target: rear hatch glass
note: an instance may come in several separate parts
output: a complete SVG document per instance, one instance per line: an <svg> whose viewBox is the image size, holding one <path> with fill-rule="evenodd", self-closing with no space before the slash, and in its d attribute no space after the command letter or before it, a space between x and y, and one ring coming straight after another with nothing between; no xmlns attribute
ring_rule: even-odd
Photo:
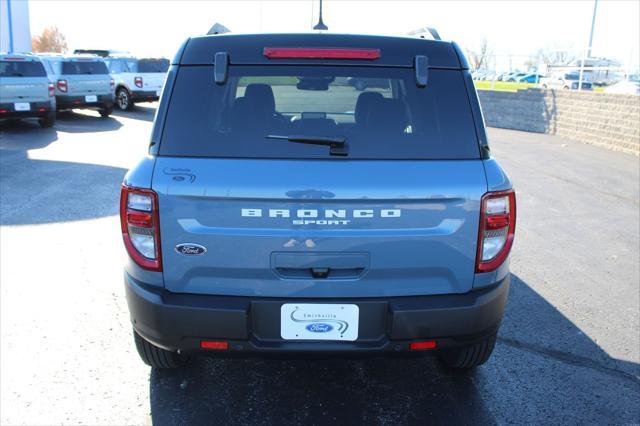
<svg viewBox="0 0 640 426"><path fill-rule="evenodd" d="M104 62L96 61L71 61L67 62L63 62L62 67L62 75L80 75L87 74L91 75L96 74L108 74L108 70Z"/></svg>
<svg viewBox="0 0 640 426"><path fill-rule="evenodd" d="M230 66L227 84L214 84L213 66L184 66L179 69L167 115L158 155L187 157L309 159L334 158L328 146L290 142L287 137L300 136L306 139L318 137L345 140L348 159L478 159L479 152L473 119L461 70L430 70L428 87L417 88L413 70L408 68L341 66L279 66Z"/></svg>
<svg viewBox="0 0 640 426"><path fill-rule="evenodd" d="M42 63L33 61L17 61L13 60L9 61L3 59L0 63L0 77L45 77L46 73Z"/></svg>
<svg viewBox="0 0 640 426"><path fill-rule="evenodd" d="M169 67L169 61L166 59L140 59L138 62L138 68L137 72L144 73L166 73Z"/></svg>

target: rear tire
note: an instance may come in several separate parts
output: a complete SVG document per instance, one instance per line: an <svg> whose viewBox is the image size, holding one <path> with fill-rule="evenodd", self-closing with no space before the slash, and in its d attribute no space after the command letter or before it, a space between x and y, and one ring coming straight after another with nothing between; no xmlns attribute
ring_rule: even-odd
<svg viewBox="0 0 640 426"><path fill-rule="evenodd" d="M126 88L122 87L117 90L116 94L115 103L118 108L123 111L131 111L134 105L129 92Z"/></svg>
<svg viewBox="0 0 640 426"><path fill-rule="evenodd" d="M109 106L111 107L106 107L99 110L99 115L100 113L101 117L106 118L110 116L112 114L113 110L113 106Z"/></svg>
<svg viewBox="0 0 640 426"><path fill-rule="evenodd" d="M448 350L439 355L440 360L446 365L451 368L458 369L469 369L474 368L483 364L489 359L494 349L497 336L497 332L479 342L469 346Z"/></svg>
<svg viewBox="0 0 640 426"><path fill-rule="evenodd" d="M135 344L138 353L143 362L154 368L163 369L173 369L178 368L184 365L188 362L189 358L178 353L165 350L154 345L142 338L137 332L133 331Z"/></svg>
<svg viewBox="0 0 640 426"><path fill-rule="evenodd" d="M38 121L41 128L51 128L55 124L56 118L56 113L54 112L50 112L52 113L47 114L47 116L41 118L40 117Z"/></svg>

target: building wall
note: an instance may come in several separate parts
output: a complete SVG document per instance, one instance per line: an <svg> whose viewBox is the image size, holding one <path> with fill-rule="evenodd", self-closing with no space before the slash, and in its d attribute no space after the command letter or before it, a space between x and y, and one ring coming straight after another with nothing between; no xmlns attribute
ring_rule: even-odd
<svg viewBox="0 0 640 426"><path fill-rule="evenodd" d="M493 127L503 128L558 135L581 142L600 146L619 151L640 155L640 97L631 95L606 94L582 91L529 89L516 92L478 90L486 125Z"/></svg>
<svg viewBox="0 0 640 426"><path fill-rule="evenodd" d="M0 0L0 52L16 52L14 53L29 52L32 50L29 20L29 4L28 0ZM11 20L8 19L11 15ZM13 44L13 49L10 48Z"/></svg>

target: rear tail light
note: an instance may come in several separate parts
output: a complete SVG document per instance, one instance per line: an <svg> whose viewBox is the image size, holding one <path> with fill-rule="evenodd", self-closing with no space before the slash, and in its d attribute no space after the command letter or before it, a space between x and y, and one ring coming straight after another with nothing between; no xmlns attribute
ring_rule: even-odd
<svg viewBox="0 0 640 426"><path fill-rule="evenodd" d="M268 47L263 49L264 56L270 59L294 59L298 58L303 59L342 59L365 60L375 60L380 58L380 49L374 49L340 48L280 48Z"/></svg>
<svg viewBox="0 0 640 426"><path fill-rule="evenodd" d="M68 90L68 84L66 80L58 80L56 84L57 87L60 92L62 92L66 93Z"/></svg>
<svg viewBox="0 0 640 426"><path fill-rule="evenodd" d="M494 192L487 193L482 197L476 265L476 272L489 272L498 268L506 259L510 251L514 237L516 221L516 199L514 190Z"/></svg>
<svg viewBox="0 0 640 426"><path fill-rule="evenodd" d="M50 97L54 97L55 93L55 87L53 83L48 83L48 96Z"/></svg>
<svg viewBox="0 0 640 426"><path fill-rule="evenodd" d="M123 185L121 192L120 211L123 240L128 253L134 262L144 269L156 271L162 271L159 222L157 194L153 190L134 188Z"/></svg>
<svg viewBox="0 0 640 426"><path fill-rule="evenodd" d="M143 88L143 81L142 77L135 77L134 79L134 83L136 87L141 88Z"/></svg>
<svg viewBox="0 0 640 426"><path fill-rule="evenodd" d="M110 81L110 90L113 91L115 87L115 82L112 78Z"/></svg>

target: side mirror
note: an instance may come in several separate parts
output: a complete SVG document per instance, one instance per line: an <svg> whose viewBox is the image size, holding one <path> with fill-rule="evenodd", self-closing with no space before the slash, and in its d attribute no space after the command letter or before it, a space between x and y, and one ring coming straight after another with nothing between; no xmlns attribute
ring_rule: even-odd
<svg viewBox="0 0 640 426"><path fill-rule="evenodd" d="M229 59L229 54L226 52L216 52L214 59L214 79L216 84L224 84L227 79Z"/></svg>
<svg viewBox="0 0 640 426"><path fill-rule="evenodd" d="M428 58L423 55L417 55L414 60L415 75L416 83L417 87L426 87L428 80Z"/></svg>

